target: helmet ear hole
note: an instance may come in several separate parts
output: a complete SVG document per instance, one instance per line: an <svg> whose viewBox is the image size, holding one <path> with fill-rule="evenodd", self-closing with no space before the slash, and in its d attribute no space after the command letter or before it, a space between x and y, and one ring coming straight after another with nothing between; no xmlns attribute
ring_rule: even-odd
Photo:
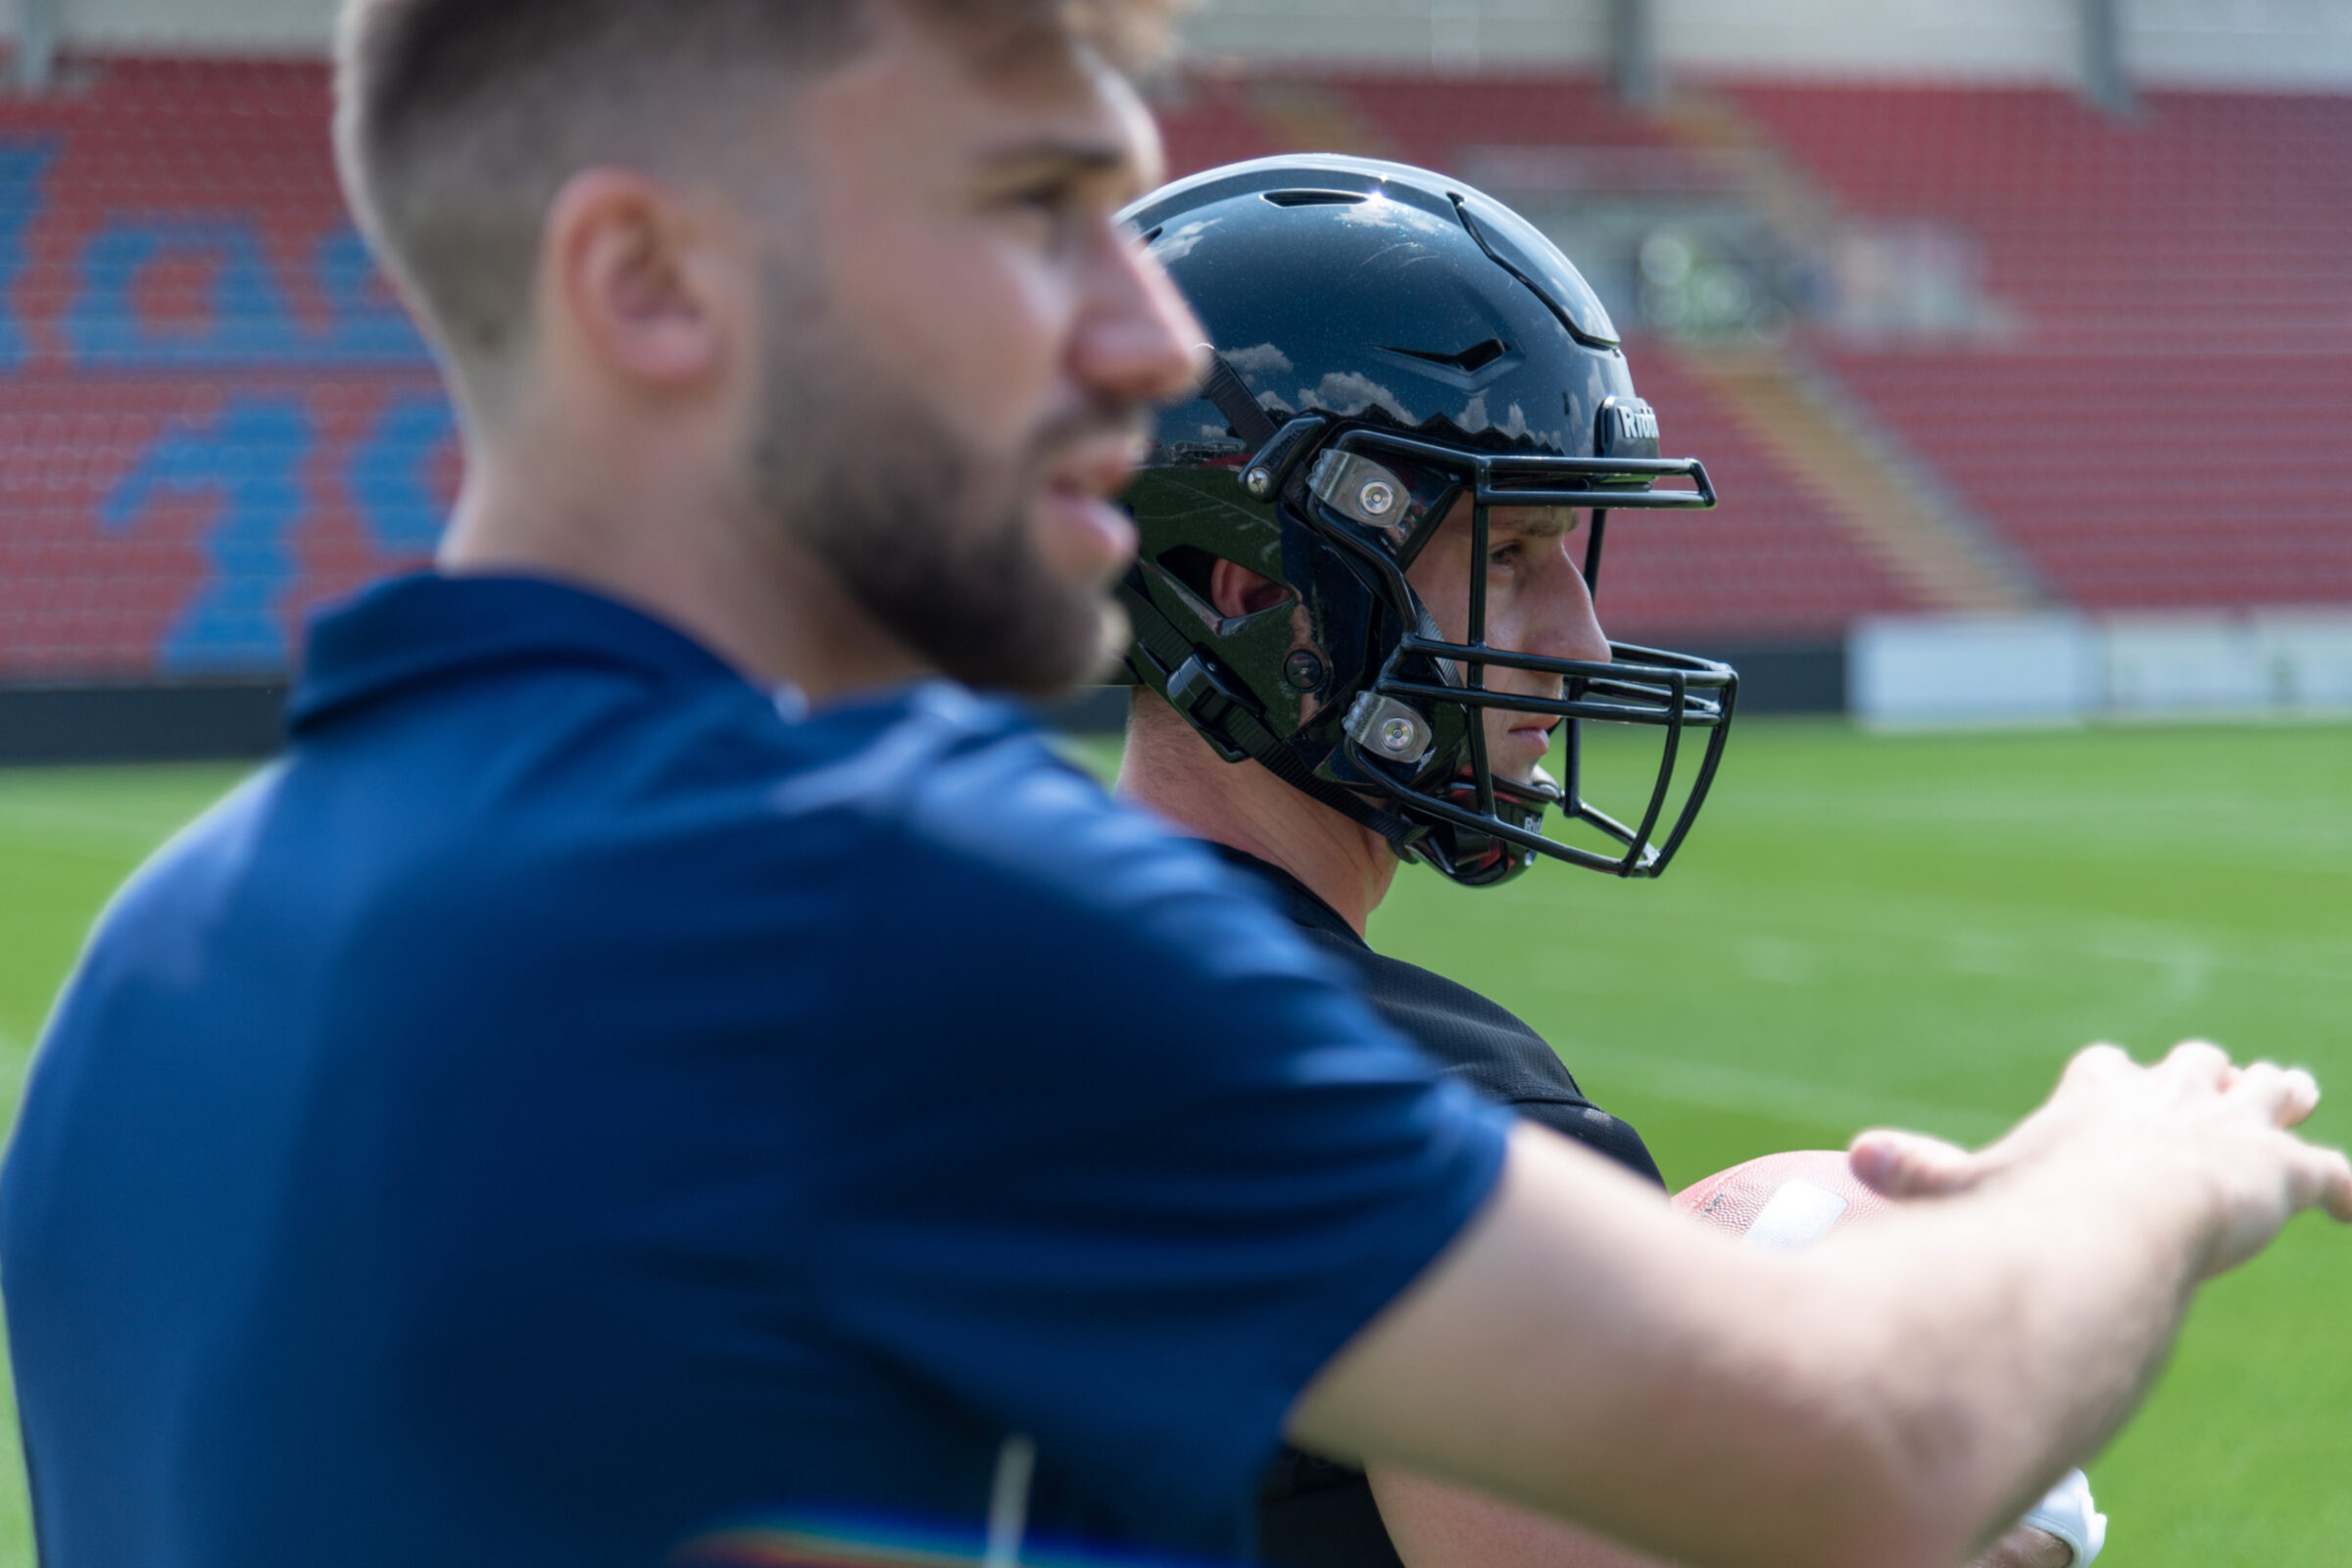
<svg viewBox="0 0 2352 1568"><path fill-rule="evenodd" d="M1221 615L1231 618L1253 614L1288 603L1296 597L1288 588L1238 563L1220 558L1213 558L1208 601Z"/></svg>
<svg viewBox="0 0 2352 1568"><path fill-rule="evenodd" d="M1158 566L1197 598L1215 616L1229 620L1294 602L1298 597L1294 591L1238 563L1192 545L1177 545L1156 557Z"/></svg>
<svg viewBox="0 0 2352 1568"><path fill-rule="evenodd" d="M1185 544L1173 546L1156 557L1158 566L1204 604L1213 604L1211 579L1219 558L1197 546Z"/></svg>

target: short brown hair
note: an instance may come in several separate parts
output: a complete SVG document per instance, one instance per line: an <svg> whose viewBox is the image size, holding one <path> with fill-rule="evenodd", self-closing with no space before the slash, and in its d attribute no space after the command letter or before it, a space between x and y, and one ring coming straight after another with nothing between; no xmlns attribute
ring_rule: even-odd
<svg viewBox="0 0 2352 1568"><path fill-rule="evenodd" d="M876 0L347 0L339 33L336 142L346 193L361 226L449 353L463 363L500 357L523 330L545 214L564 182L581 169L612 162L669 178L708 163L720 103L742 101L718 88L740 71L759 70L762 88L824 74L857 50ZM939 19L1054 27L1090 40L1127 61L1153 44L1172 6L1168 0L896 0Z"/></svg>

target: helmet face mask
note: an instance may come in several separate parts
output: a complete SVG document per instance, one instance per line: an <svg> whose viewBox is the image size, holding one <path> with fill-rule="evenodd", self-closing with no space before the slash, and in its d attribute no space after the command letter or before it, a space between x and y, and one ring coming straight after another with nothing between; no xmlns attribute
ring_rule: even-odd
<svg viewBox="0 0 2352 1568"><path fill-rule="evenodd" d="M1727 666L1683 655L1611 644L1611 662L1556 659L1489 643L1485 562L1494 507L1578 509L1590 516L1584 574L1594 585L1610 511L1709 508L1715 496L1697 461L1659 459L1655 418L1634 394L1610 324L1568 262L1516 217L1469 189L1400 166L1320 157L1266 161L1209 172L1148 197L1131 212L1217 339L1202 397L1163 415L1152 458L1129 495L1144 546L1120 591L1138 634L1127 662L1133 678L1160 693L1230 761L1249 758L1464 885L1494 885L1545 856L1623 876L1656 876L1675 855L1710 786L1736 705L1737 677ZM1657 727L1663 742L1655 785L1625 820L1593 806L1582 794L1585 720ZM1465 636L1448 641L1406 573L1466 500L1472 535ZM1567 726L1566 781L1495 775L1483 716L1490 709L1557 718ZM1283 590L1281 602L1229 617L1218 612L1208 582L1219 558L1241 564ZM1543 821L1555 808L1613 846L1605 853L1545 837ZM1690 730L1704 733L1682 808L1666 808ZM1532 675L1544 697L1491 686L1495 671Z"/></svg>

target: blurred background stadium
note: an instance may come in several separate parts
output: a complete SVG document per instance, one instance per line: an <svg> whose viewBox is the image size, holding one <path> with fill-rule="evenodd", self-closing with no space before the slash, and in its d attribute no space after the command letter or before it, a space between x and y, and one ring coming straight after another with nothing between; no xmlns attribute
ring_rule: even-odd
<svg viewBox="0 0 2352 1568"><path fill-rule="evenodd" d="M1493 992L1551 1035L1603 1100L1643 1125L1678 1182L1769 1149L1837 1143L1870 1119L1982 1137L2030 1104L2069 1046L2109 1031L2145 1050L2191 1031L2303 1057L2347 1083L2341 1002L2352 967L2352 0L1229 0L1196 14L1183 66L1154 86L1176 172L1280 150L1338 150L1426 163L1494 191L1557 237L1609 304L1671 449L1704 457L1726 499L1719 514L1618 530L1600 607L1613 635L1730 656L1750 675L1748 711L1856 715L1873 727L2094 720L2043 731L1873 736L1833 715L1749 724L1689 856L1654 889L1544 873L1483 898L1406 877L1375 937ZM423 346L369 266L337 198L326 138L328 0L7 0L9 92L0 99L0 1110L89 917L136 859L235 777L237 768L54 766L266 756L306 611L427 554L460 471L451 419ZM2157 1403L2098 1471L2122 1564L2338 1563L2352 1535L2352 1366L2337 1327L2352 1278L2342 1239L2309 1230L2205 1306ZM21 1493L0 1465L0 1565L29 1560Z"/></svg>
<svg viewBox="0 0 2352 1568"><path fill-rule="evenodd" d="M1158 89L1176 172L1279 150L1321 149L1396 157L1447 171L1520 206L1582 265L1617 318L1671 446L1704 456L1730 502L1715 518L1624 531L1602 608L1615 634L1737 655L1750 669L1753 705L1934 717L1954 704L2022 711L2352 707L2352 7L2343 0L1228 0L1196 16L1188 64ZM427 551L458 467L452 424L421 343L371 270L337 199L326 137L328 0L17 0L16 94L0 106L0 756L24 760L268 745L270 698L306 609Z"/></svg>

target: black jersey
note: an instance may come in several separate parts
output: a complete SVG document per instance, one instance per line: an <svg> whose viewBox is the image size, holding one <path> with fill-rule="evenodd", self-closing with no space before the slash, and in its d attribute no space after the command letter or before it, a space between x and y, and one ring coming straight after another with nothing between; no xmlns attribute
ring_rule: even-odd
<svg viewBox="0 0 2352 1568"><path fill-rule="evenodd" d="M1594 1150L1661 1187L1664 1179L1636 1129L1592 1104L1551 1048L1526 1023L1483 996L1433 972L1374 952L1345 919L1287 871L1240 851L1212 845L1226 859L1268 883L1291 918L1316 946L1349 967L1378 1015L1470 1087ZM1271 1568L1402 1568L1361 1471L1287 1448L1261 1477L1258 1516L1260 1557Z"/></svg>

